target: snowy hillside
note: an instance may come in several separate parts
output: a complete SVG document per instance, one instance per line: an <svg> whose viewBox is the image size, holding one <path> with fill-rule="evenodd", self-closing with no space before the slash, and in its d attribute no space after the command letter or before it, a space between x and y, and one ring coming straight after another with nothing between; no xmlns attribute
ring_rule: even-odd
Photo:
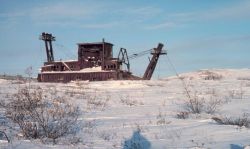
<svg viewBox="0 0 250 149"><path fill-rule="evenodd" d="M198 148L225 149L236 149L243 148L250 144L250 70L246 69L234 70L202 70L195 72L181 74L179 78L175 76L166 78L160 80L142 81L108 81L96 82L78 81L65 84L57 83L42 83L32 82L31 87L39 86L46 92L53 92L66 98L67 101L81 109L81 114L78 119L83 128L74 136L78 143L73 143L64 138L60 138L56 144L49 142L42 143L41 139L32 139L28 140L23 137L18 127L4 117L5 110L1 108L0 122L1 124L0 131L5 131L11 140L11 144L7 142L4 136L0 134L0 148L15 148L19 149L32 148L80 148L107 149L118 148L127 149L140 146L146 149L175 149ZM4 100L10 99L13 93L17 93L18 89L28 85L19 81L0 79L0 98ZM197 112L192 111L192 105L189 103L198 105ZM244 118L244 125L240 127L236 123ZM229 121L235 122L234 124Z"/></svg>

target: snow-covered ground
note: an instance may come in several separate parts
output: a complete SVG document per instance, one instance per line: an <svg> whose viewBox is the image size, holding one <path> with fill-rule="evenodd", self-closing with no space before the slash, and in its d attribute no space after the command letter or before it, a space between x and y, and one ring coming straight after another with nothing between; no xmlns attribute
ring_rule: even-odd
<svg viewBox="0 0 250 149"><path fill-rule="evenodd" d="M236 126L234 125L221 125L214 121L211 117L227 117L236 118L241 117L245 114L250 116L250 69L240 69L236 70L222 69L214 70L202 70L195 72L181 74L179 78L175 76L161 79L162 80L140 81L106 81L98 82L78 81L65 84L59 83L42 83L32 82L30 86L39 86L46 91L55 90L67 98L68 101L77 106L83 111L79 121L82 121L83 129L76 135L81 139L80 143L73 145L64 140L55 145L48 143L44 144L39 140L26 140L21 137L17 137L14 132L6 130L7 134L11 136L12 142L8 143L4 140L4 136L0 142L0 148L16 148L20 149L29 148L82 148L107 149L118 148L127 149L126 144L128 147L133 139L143 141L144 148L163 149L209 148L214 149L239 149L250 145L250 128ZM185 87L189 92L189 94L203 100L206 107L215 100L220 102L216 105L216 109L214 113L210 114L205 110L198 114L194 114L188 111L186 106L189 99L185 91ZM0 79L0 97L3 99L12 94L17 92L17 89L25 85L15 81L11 81ZM189 117L185 119L181 119L176 116L182 112L188 113ZM3 119L4 110L1 110L1 115L0 120Z"/></svg>

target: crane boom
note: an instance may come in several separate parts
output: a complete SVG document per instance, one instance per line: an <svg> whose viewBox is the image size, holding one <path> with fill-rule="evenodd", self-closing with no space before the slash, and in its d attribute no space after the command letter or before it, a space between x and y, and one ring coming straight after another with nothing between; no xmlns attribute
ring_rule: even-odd
<svg viewBox="0 0 250 149"><path fill-rule="evenodd" d="M131 60L132 59L133 59L143 56L150 53L151 51L151 49L147 50L131 55L127 57Z"/></svg>
<svg viewBox="0 0 250 149"><path fill-rule="evenodd" d="M167 53L163 52L162 53L162 49L164 45L161 43L159 43L157 48L154 48L152 52L150 53L153 55L148 66L147 67L147 68L143 76L143 79L146 80L150 80L152 76L158 61L160 55L165 54Z"/></svg>

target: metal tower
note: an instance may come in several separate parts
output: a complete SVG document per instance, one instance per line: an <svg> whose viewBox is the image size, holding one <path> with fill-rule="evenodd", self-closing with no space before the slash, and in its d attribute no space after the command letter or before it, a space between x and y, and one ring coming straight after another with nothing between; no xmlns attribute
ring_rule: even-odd
<svg viewBox="0 0 250 149"><path fill-rule="evenodd" d="M55 37L48 33L43 32L42 35L40 35L39 39L44 41L45 42L45 46L47 55L47 62L54 62L53 49L52 45L52 41L55 41Z"/></svg>

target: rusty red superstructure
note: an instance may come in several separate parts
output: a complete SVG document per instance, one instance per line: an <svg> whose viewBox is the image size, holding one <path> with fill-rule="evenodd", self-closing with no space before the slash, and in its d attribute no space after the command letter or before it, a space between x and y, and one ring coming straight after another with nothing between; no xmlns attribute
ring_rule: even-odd
<svg viewBox="0 0 250 149"><path fill-rule="evenodd" d="M69 61L54 61L52 42L56 39L51 35L53 34L43 33L40 37L41 40L44 40L47 56L47 62L44 62L44 66L41 67L41 71L38 75L38 82L68 82L74 80L104 81L105 80L131 80L144 79L149 80L151 77L155 68L159 55L163 54L162 49L163 45L159 44L157 48L152 51L153 56L143 78L138 77L133 75L130 71L129 60L126 49L121 49L117 58L113 58L113 44L105 41L100 42L88 43L78 43L78 59ZM122 70L122 65L127 65L126 69Z"/></svg>

